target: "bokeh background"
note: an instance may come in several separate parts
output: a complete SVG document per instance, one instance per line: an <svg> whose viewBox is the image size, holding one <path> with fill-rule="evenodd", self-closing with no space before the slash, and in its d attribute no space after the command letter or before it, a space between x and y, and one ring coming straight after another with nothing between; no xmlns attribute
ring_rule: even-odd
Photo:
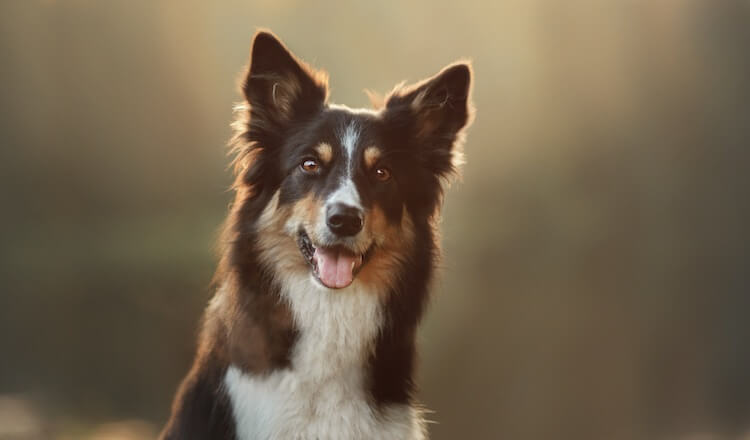
<svg viewBox="0 0 750 440"><path fill-rule="evenodd" d="M431 413L433 439L743 439L750 428L750 256L748 240L750 172L750 2L705 0L621 1L549 0L364 2L73 0L66 1L2 0L0 10L0 439L152 439L166 419L174 390L190 364L199 317L211 293L208 286L216 262L214 243L230 199L226 149L238 75L247 61L251 36L258 26L271 27L300 57L330 72L333 102L368 106L363 87L385 92L402 79L419 80L461 56L474 59L477 117L468 139L463 180L449 190L443 223L445 253L442 274L421 333L420 397Z"/></svg>

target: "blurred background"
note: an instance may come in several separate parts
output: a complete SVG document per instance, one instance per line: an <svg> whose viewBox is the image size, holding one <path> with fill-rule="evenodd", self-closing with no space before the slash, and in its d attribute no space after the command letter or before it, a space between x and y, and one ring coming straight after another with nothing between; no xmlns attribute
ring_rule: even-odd
<svg viewBox="0 0 750 440"><path fill-rule="evenodd" d="M190 364L200 314L211 294L208 285L216 262L214 243L231 198L226 149L238 75L247 61L251 36L258 26L270 27L303 59L330 72L333 102L368 106L363 87L385 92L401 80L417 81L462 56L474 60L477 117L468 137L465 176L448 193L443 222L445 258L432 305L421 332L420 397L431 413L433 439L747 439L750 426L750 259L747 228L750 217L750 1L675 0L651 1L524 0L437 2L167 1L3 0L0 7L0 439L153 439L166 419L174 390Z"/></svg>

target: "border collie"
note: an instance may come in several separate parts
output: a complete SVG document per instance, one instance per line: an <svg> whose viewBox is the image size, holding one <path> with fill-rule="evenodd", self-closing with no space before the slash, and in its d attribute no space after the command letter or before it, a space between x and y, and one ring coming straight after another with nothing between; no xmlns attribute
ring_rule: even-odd
<svg viewBox="0 0 750 440"><path fill-rule="evenodd" d="M424 419L414 397L415 338L439 250L437 227L444 185L457 172L465 130L473 114L470 99L471 68L467 62L449 65L433 77L411 86L399 85L373 109L354 109L328 103L327 75L298 60L271 32L259 31L253 39L250 64L241 86L244 100L237 108L232 147L235 154L235 196L222 238L224 248L215 280L216 291L206 310L194 364L178 390L162 439L425 439Z"/></svg>

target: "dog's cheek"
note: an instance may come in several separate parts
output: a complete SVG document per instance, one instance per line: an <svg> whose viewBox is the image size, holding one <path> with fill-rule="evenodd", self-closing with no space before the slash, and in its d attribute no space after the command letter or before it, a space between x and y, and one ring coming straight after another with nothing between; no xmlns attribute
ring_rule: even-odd
<svg viewBox="0 0 750 440"><path fill-rule="evenodd" d="M368 232L377 239L377 247L358 277L363 284L377 287L382 286L393 286L397 278L401 275L405 264L413 250L415 237L414 226L412 219L408 212L403 208L398 223L393 223L379 206L375 206L372 210L368 224L369 228ZM375 289L385 294L389 289Z"/></svg>
<svg viewBox="0 0 750 440"><path fill-rule="evenodd" d="M414 181L409 177L409 173L413 173L415 170L401 169L395 171L402 178L397 182L390 182L387 187L381 189L373 195L373 206L378 208L386 221L397 225L401 220L402 211L407 198L406 197L409 193L414 191Z"/></svg>
<svg viewBox="0 0 750 440"><path fill-rule="evenodd" d="M371 237L378 246L382 246L387 236L388 228L388 220L382 208L378 205L374 205L366 219L365 226L366 233Z"/></svg>
<svg viewBox="0 0 750 440"><path fill-rule="evenodd" d="M317 198L312 194L307 195L291 204L290 214L286 228L288 233L295 234L299 232L300 226L304 228L307 233L314 239L315 232L318 228L322 210L322 201Z"/></svg>
<svg viewBox="0 0 750 440"><path fill-rule="evenodd" d="M279 191L277 191L271 199L261 214L256 224L258 250L262 261L268 266L282 270L286 267L279 267L279 263L283 265L289 264L296 265L298 259L294 257L298 254L296 242L285 229L293 212L292 205L279 203Z"/></svg>

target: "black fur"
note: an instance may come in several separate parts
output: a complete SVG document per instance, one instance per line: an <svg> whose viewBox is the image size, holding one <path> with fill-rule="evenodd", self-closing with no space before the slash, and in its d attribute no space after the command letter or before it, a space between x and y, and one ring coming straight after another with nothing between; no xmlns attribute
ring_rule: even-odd
<svg viewBox="0 0 750 440"><path fill-rule="evenodd" d="M163 432L161 438L165 440L204 440L211 439L232 440L236 438L232 413L228 398L221 385L226 368L211 358L208 362L195 366L191 372L182 383L175 399L175 403L172 410L173 414Z"/></svg>

